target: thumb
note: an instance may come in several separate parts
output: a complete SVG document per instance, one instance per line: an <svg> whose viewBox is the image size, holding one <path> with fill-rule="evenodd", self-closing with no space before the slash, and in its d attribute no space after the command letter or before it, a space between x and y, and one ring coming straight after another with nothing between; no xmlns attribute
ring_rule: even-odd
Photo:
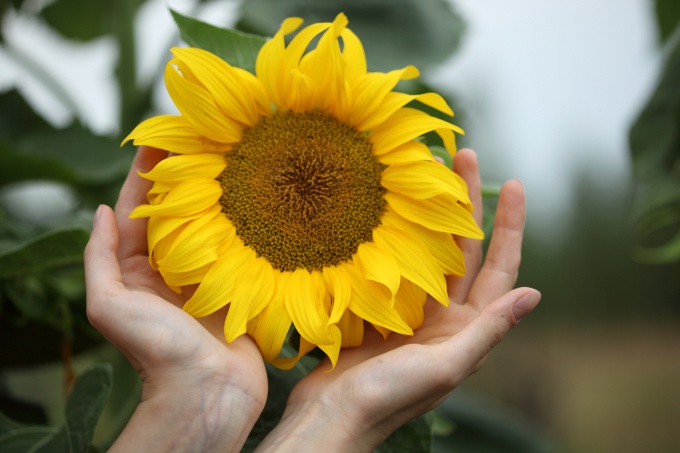
<svg viewBox="0 0 680 453"><path fill-rule="evenodd" d="M92 233L84 252L84 259L87 301L87 311L88 317L94 326L98 326L104 315L108 296L115 290L123 287L120 267L117 256L118 240L118 229L115 215L109 206L101 205L97 210L95 214Z"/></svg>
<svg viewBox="0 0 680 453"><path fill-rule="evenodd" d="M460 356L453 358L459 370L468 370L468 374L475 370L477 365L504 337L519 321L523 317L530 313L538 304L541 298L541 292L531 288L517 288L505 294L491 303L462 331L450 340L453 344L447 345L449 350Z"/></svg>

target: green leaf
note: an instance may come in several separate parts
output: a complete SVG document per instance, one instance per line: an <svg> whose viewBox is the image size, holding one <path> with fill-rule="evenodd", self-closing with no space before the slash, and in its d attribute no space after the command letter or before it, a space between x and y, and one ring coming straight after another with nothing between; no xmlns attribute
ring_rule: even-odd
<svg viewBox="0 0 680 453"><path fill-rule="evenodd" d="M657 247L643 247L639 246L633 249L633 259L637 262L645 264L666 264L675 262L680 260L680 230L672 239L661 246Z"/></svg>
<svg viewBox="0 0 680 453"><path fill-rule="evenodd" d="M89 450L95 428L109 395L112 384L112 367L108 364L99 364L88 370L76 380L73 390L66 404L66 411L64 423L58 433L45 446L44 451L79 452L85 452Z"/></svg>
<svg viewBox="0 0 680 453"><path fill-rule="evenodd" d="M669 237L667 233L674 228L675 232L665 245L650 247L646 246L636 249L634 253L636 259L646 263L666 263L680 260L680 253L677 237L680 237L680 224L673 212L680 211L680 120L680 86L677 82L680 78L680 28L677 28L667 45L665 61L658 84L649 101L630 130L630 144L633 160L633 167L636 186L636 210L643 234L640 240L657 237L657 232L664 230L664 236Z"/></svg>
<svg viewBox="0 0 680 453"><path fill-rule="evenodd" d="M657 86L653 94L630 130L630 143L633 159L635 177L640 180L654 180L661 176L670 175L674 170L677 174L680 163L680 109L680 86L677 82L680 78L680 28L669 42L664 66Z"/></svg>
<svg viewBox="0 0 680 453"><path fill-rule="evenodd" d="M680 22L680 3L676 0L655 0L655 9L658 28L659 38L662 44L669 39Z"/></svg>
<svg viewBox="0 0 680 453"><path fill-rule="evenodd" d="M453 169L453 160L448 150L441 146L430 146L430 150L434 157L440 159L448 169Z"/></svg>
<svg viewBox="0 0 680 453"><path fill-rule="evenodd" d="M36 447L43 445L56 435L58 429L53 427L24 425L16 422L8 418L4 414L0 413L0 451L7 453L24 453L30 451L35 451Z"/></svg>
<svg viewBox="0 0 680 453"><path fill-rule="evenodd" d="M238 29L271 36L277 30L284 19L293 16L304 18L306 23L332 21L339 12L344 12L349 20L349 26L362 41L367 55L369 68L373 70L386 71L410 65L414 65L420 69L443 61L458 48L464 29L463 20L453 10L450 2L439 0L424 1L420 0L329 0L323 1L295 0L290 1L266 0L246 0L242 6L242 17L238 24Z"/></svg>
<svg viewBox="0 0 680 453"><path fill-rule="evenodd" d="M22 274L29 274L47 270L51 268L82 262L83 251L89 237L89 232L79 228L51 231L11 249L0 253L0 278L6 278Z"/></svg>
<svg viewBox="0 0 680 453"><path fill-rule="evenodd" d="M43 10L41 14L50 26L69 39L87 41L112 32L115 25L112 17L122 1L132 1L136 7L142 4L144 0L119 0L115 1L103 0L58 0L53 2Z"/></svg>
<svg viewBox="0 0 680 453"><path fill-rule="evenodd" d="M94 430L104 405L108 397L112 382L112 367L106 363L95 366L87 371L76 380L73 390L66 403L66 410L64 423L59 429L51 427L23 425L13 421L0 414L0 451L23 453L28 451L35 452L53 452L84 453L89 451Z"/></svg>
<svg viewBox="0 0 680 453"><path fill-rule="evenodd" d="M399 453L403 452L416 453L429 453L431 450L432 442L431 425L430 418L426 416L422 416L410 421L398 429L387 438L374 452L379 453Z"/></svg>
<svg viewBox="0 0 680 453"><path fill-rule="evenodd" d="M75 184L105 184L120 179L127 173L131 160L129 153L121 151L118 143L113 138L97 136L79 124L74 124L64 129L54 129L35 113L32 109L15 90L0 95L0 185L26 180L49 179Z"/></svg>
<svg viewBox="0 0 680 453"><path fill-rule="evenodd" d="M261 36L217 27L183 15L171 9L172 15L180 30L182 37L189 45L206 50L218 56L232 65L254 73L257 54L267 39Z"/></svg>

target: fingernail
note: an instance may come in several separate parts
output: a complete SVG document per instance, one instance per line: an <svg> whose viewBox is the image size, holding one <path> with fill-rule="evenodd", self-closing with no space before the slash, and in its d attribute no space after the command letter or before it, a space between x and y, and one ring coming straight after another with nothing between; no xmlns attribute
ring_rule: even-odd
<svg viewBox="0 0 680 453"><path fill-rule="evenodd" d="M513 316L515 317L516 321L518 321L531 312L536 306L539 302L541 298L541 292L534 290L527 293L514 303L512 309Z"/></svg>
<svg viewBox="0 0 680 453"><path fill-rule="evenodd" d="M99 205L94 215L93 220L93 228L97 228L96 227L101 215L103 207L103 205Z"/></svg>

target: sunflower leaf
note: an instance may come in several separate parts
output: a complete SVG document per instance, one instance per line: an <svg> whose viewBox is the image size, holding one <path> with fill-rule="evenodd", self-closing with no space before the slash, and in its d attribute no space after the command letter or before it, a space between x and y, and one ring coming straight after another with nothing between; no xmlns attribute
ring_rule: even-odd
<svg viewBox="0 0 680 453"><path fill-rule="evenodd" d="M452 169L453 167L453 160L448 150L441 146L430 146L430 150L432 154L435 158L443 163L447 168Z"/></svg>
<svg viewBox="0 0 680 453"><path fill-rule="evenodd" d="M241 68L253 73L255 72L255 64L259 50L266 41L265 37L233 30L217 27L183 15L171 9L173 17L181 32L183 38L189 45L206 50L218 56L233 66Z"/></svg>
<svg viewBox="0 0 680 453"><path fill-rule="evenodd" d="M90 233L81 228L70 228L59 230L51 231L0 253L0 278L6 278L24 274L31 274L53 268L82 262L82 254Z"/></svg>
<svg viewBox="0 0 680 453"><path fill-rule="evenodd" d="M110 138L95 135L81 125L73 124L64 129L55 129L38 116L17 91L13 90L0 95L0 185L20 181L41 179L56 180L72 184L105 184L120 180L127 172L131 161L130 154L121 152L117 142Z"/></svg>
<svg viewBox="0 0 680 453"><path fill-rule="evenodd" d="M81 452L88 451L97 422L110 393L112 382L112 367L108 364L99 364L86 371L76 382L66 405L65 421L60 430L50 443L46 445L48 451L58 451Z"/></svg>
<svg viewBox="0 0 680 453"><path fill-rule="evenodd" d="M680 260L680 223L676 213L680 212L680 136L680 130L677 126L680 120L680 90L677 81L680 77L680 27L677 27L667 44L665 63L657 87L636 121L631 128L629 137L636 183L636 209L640 226L639 240L650 243L644 245L635 251L635 259L646 263L668 263ZM659 247L659 242L666 242Z"/></svg>
<svg viewBox="0 0 680 453"><path fill-rule="evenodd" d="M7 452L20 452L35 451L34 448L42 444L55 436L58 428L43 426L34 426L17 423L0 412L0 450Z"/></svg>
<svg viewBox="0 0 680 453"><path fill-rule="evenodd" d="M87 371L76 380L73 390L66 403L66 410L64 424L58 429L51 427L24 425L13 421L0 413L0 450L5 452L42 451L55 451L72 453L89 451L95 427L109 394L112 382L112 367L106 363L95 366Z"/></svg>
<svg viewBox="0 0 680 453"><path fill-rule="evenodd" d="M275 32L286 17L302 17L307 23L330 21L340 12L344 12L350 20L349 26L363 42L368 59L370 70L386 71L412 64L421 69L440 63L457 50L465 29L464 21L456 12L451 2L443 0L390 0L328 0L324 1L294 0L285 1L273 0L247 0L242 3L240 20L236 26L241 30L269 35Z"/></svg>

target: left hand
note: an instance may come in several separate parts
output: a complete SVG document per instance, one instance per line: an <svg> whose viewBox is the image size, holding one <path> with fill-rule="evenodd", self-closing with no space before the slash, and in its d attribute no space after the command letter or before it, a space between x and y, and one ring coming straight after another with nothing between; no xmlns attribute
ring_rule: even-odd
<svg viewBox="0 0 680 453"><path fill-rule="evenodd" d="M92 325L126 356L138 371L143 381L142 401L129 424L114 445L112 451L142 451L147 445L151 451L165 451L164 447L184 451L239 451L264 406L267 394L267 377L260 353L253 340L245 335L227 345L223 334L224 311L196 320L180 309L190 294L176 294L167 287L159 274L149 266L147 251L146 219L129 219L129 213L138 205L143 204L151 183L141 178L136 171L146 172L168 154L163 151L142 146L138 152L117 203L115 213L108 206L101 206L96 213L93 230L85 252L87 299L87 313Z"/></svg>

